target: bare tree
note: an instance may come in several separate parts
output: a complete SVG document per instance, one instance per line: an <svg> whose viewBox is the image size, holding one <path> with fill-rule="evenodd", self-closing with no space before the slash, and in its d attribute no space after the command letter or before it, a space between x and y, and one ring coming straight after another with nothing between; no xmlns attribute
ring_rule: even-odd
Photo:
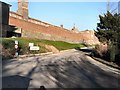
<svg viewBox="0 0 120 90"><path fill-rule="evenodd" d="M112 2L109 0L107 2L107 11L111 12L113 14L118 13L118 2Z"/></svg>

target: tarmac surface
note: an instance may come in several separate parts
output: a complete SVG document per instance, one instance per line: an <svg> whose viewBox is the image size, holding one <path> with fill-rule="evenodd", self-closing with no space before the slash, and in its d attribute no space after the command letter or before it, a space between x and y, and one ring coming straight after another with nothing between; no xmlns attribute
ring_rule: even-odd
<svg viewBox="0 0 120 90"><path fill-rule="evenodd" d="M107 66L97 61L86 55L87 54L83 52L78 50L67 50L69 51L64 51L59 53L53 54L44 55L31 57L22 58L18 58L10 60L3 61L2 66L2 76L3 88L28 88L26 89L35 88L40 88L40 86L44 86L46 88L119 88L120 90L120 70Z"/></svg>

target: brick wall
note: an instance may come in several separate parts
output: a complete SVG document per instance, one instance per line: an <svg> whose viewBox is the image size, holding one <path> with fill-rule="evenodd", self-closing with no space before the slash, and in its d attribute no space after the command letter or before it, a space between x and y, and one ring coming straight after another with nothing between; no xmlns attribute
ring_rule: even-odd
<svg viewBox="0 0 120 90"><path fill-rule="evenodd" d="M9 20L9 24L12 25L13 25L19 28L22 28L22 37L26 37L37 38L41 39L56 40L63 41L72 42L76 43L85 42L89 44L94 44L99 43L97 38L95 36L93 31L83 31L79 33L71 32L71 31L57 26L51 25L47 23L41 22L41 21L30 18L29 17L28 21L21 19L21 16L17 16L17 14L13 13L12 14L14 15L10 15Z"/></svg>

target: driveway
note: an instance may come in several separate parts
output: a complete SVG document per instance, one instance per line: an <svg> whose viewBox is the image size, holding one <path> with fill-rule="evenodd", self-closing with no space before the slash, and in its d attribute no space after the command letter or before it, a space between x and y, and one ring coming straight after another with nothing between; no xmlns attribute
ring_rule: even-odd
<svg viewBox="0 0 120 90"><path fill-rule="evenodd" d="M37 56L33 57L20 58L9 60L3 62L3 88L40 88L38 87L43 86L46 88L120 88L120 71L116 69L109 67L103 64L96 61L90 57L86 55L85 54L84 52L76 50L68 50L70 51L66 51L54 54Z"/></svg>

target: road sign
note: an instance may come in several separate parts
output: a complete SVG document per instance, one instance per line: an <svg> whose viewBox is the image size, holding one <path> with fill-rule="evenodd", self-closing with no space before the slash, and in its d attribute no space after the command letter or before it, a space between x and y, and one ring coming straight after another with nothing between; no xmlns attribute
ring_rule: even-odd
<svg viewBox="0 0 120 90"><path fill-rule="evenodd" d="M31 45L30 50L39 50L39 46L32 46Z"/></svg>
<svg viewBox="0 0 120 90"><path fill-rule="evenodd" d="M19 48L18 47L18 45L15 45L15 49Z"/></svg>
<svg viewBox="0 0 120 90"><path fill-rule="evenodd" d="M34 43L29 43L29 47L30 47L34 46Z"/></svg>
<svg viewBox="0 0 120 90"><path fill-rule="evenodd" d="M18 44L18 42L19 41L15 40L15 44Z"/></svg>

